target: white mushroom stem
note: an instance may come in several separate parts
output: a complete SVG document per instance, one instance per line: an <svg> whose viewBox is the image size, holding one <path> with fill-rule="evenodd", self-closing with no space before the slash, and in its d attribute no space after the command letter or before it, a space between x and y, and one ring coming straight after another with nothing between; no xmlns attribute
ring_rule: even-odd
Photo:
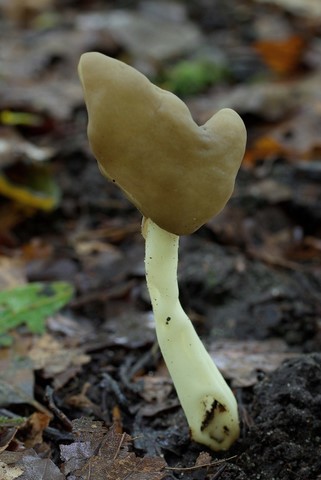
<svg viewBox="0 0 321 480"><path fill-rule="evenodd" d="M146 252L145 263L147 284L150 295L155 318L157 338L162 354L171 376L190 428L192 439L216 451L228 449L239 436L239 425L237 405L235 397L200 340L190 320L180 305L177 278L178 253L179 237L162 229L148 218L143 225L143 233L146 243Z"/></svg>

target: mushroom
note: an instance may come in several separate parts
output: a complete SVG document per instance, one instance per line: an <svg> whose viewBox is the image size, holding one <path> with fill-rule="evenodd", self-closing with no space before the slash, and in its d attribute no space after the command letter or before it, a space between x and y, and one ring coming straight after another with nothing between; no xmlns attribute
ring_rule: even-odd
<svg viewBox="0 0 321 480"><path fill-rule="evenodd" d="M155 319L157 339L189 425L192 439L214 450L227 450L239 435L238 409L235 397L200 340L191 322L180 305L177 274L179 236L192 233L212 217L221 211L232 194L236 175L244 154L246 138L246 131L240 116L231 109L222 109L201 127L195 123L186 105L174 95L155 86L141 73L120 61L95 52L82 54L79 66L79 74L83 87L88 114L88 136L92 150L104 175L118 185L143 215L142 233L145 239L146 252L145 261L147 284L151 299Z"/></svg>

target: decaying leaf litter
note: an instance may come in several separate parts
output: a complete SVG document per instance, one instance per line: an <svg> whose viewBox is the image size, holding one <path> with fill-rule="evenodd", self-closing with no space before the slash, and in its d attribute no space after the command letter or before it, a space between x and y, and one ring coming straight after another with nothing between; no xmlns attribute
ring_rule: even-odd
<svg viewBox="0 0 321 480"><path fill-rule="evenodd" d="M130 5L75 2L64 5L53 2L1 2L1 35L6 47L1 50L1 179L0 285L8 308L16 288L32 288L33 282L41 282L45 298L56 304L51 292L54 282L67 282L76 293L63 310L32 317L37 332L46 321L46 334L36 335L28 323L11 323L1 334L1 433L0 474L5 478L124 478L317 479L321 476L320 452L320 232L320 15L314 2L291 1L283 2L243 1L237 3L203 2L167 3L159 10L158 2L137 2ZM179 279L182 303L238 398L242 420L242 436L229 452L218 455L190 442L185 420L157 348L149 300L144 282L143 243L140 233L140 216L115 188L101 177L87 145L85 109L76 70L80 54L95 49L126 61L185 99L198 123L202 123L218 109L226 106L236 109L246 123L249 136L248 147L233 197L224 211L194 235L182 237ZM32 300L30 311L39 312L40 297Z"/></svg>

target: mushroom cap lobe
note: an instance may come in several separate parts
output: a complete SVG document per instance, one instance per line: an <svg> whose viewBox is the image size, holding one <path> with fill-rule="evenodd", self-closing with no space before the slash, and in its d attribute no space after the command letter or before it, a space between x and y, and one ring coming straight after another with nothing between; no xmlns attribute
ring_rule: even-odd
<svg viewBox="0 0 321 480"><path fill-rule="evenodd" d="M212 217L221 211L232 194L236 175L244 154L246 139L246 131L243 122L237 113L230 109L222 109L215 114L203 126L198 126L194 121L187 106L177 96L154 85L142 74L125 63L95 52L82 54L79 66L79 74L83 87L89 117L88 130L89 142L103 174L117 184L146 218L150 218L160 227L177 235L192 233Z"/></svg>

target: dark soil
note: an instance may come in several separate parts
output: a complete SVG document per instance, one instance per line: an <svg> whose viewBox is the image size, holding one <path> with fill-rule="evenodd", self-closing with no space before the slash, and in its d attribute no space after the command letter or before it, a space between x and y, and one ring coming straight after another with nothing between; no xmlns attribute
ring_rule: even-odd
<svg viewBox="0 0 321 480"><path fill-rule="evenodd" d="M320 408L320 396L321 354L307 354L296 359L287 361L278 369L255 386L250 404L246 405L251 424L245 437L236 448L241 446L241 453L234 465L228 464L221 477L225 479L282 479L286 480L297 479L315 479L320 478L321 467L320 444L321 421Z"/></svg>

